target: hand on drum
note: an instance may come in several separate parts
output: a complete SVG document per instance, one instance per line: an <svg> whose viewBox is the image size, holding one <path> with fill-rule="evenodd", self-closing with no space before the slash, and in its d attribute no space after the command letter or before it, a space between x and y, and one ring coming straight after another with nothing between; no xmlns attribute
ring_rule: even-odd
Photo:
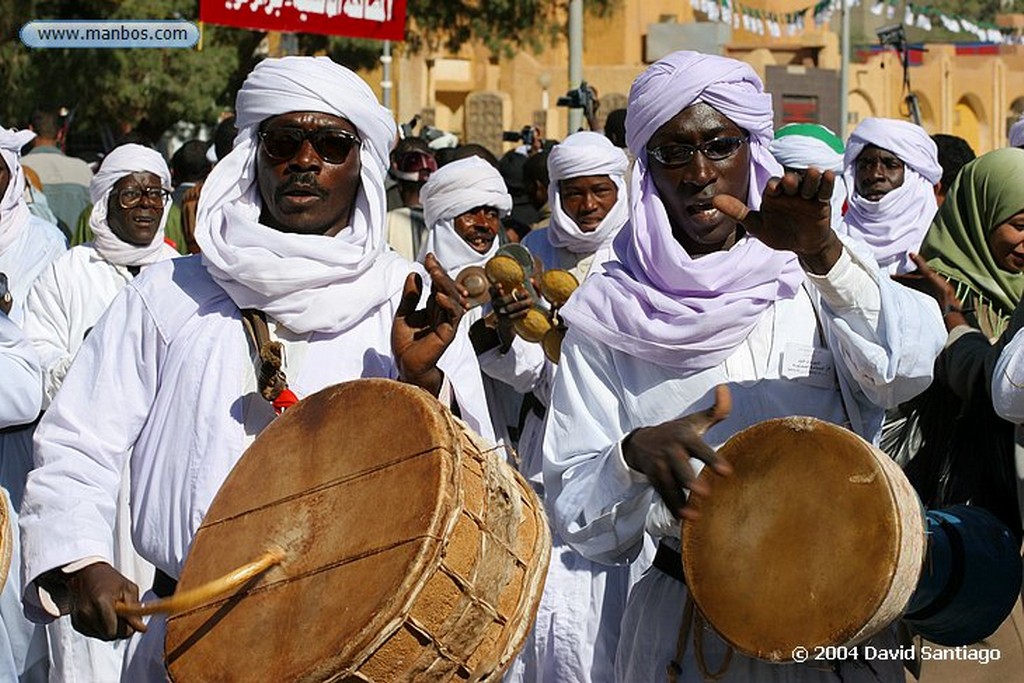
<svg viewBox="0 0 1024 683"><path fill-rule="evenodd" d="M675 518L694 518L694 513L688 506L684 489L696 495L707 495L709 491L704 483L697 480L689 459L698 458L720 475L729 475L732 470L728 463L717 456L715 452L702 438L708 429L727 417L731 410L731 397L727 386L721 384L716 388L714 404L708 409L651 427L640 428L632 432L623 443L623 456L628 466L646 475Z"/></svg>
<svg viewBox="0 0 1024 683"><path fill-rule="evenodd" d="M146 626L141 617L120 617L115 610L115 605L119 602L131 605L139 604L139 587L106 563L98 562L69 575L66 582L72 598L71 618L73 627L82 634L103 640L126 639L136 632L146 632Z"/></svg>
<svg viewBox="0 0 1024 683"><path fill-rule="evenodd" d="M782 178L774 177L769 180L764 191L759 211L749 210L744 201L728 195L716 195L712 201L716 208L743 225L746 231L773 249L793 252L798 255L805 268L816 274L826 274L842 254L842 244L830 225L831 208L830 202L835 182L835 172L809 168L802 174L787 170Z"/></svg>
<svg viewBox="0 0 1024 683"><path fill-rule="evenodd" d="M466 292L450 278L433 254L428 254L424 264L431 279L431 291L424 309L416 310L423 291L423 279L417 274L411 273L406 280L400 305L396 313L392 330L392 346L401 380L421 387L438 396L444 376L435 364L453 340L462 316L468 308L465 300Z"/></svg>

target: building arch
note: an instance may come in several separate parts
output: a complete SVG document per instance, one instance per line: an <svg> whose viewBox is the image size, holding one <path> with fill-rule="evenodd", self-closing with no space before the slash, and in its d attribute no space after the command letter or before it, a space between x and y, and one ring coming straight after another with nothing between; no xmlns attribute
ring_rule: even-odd
<svg viewBox="0 0 1024 683"><path fill-rule="evenodd" d="M863 90L857 89L850 92L848 96L848 112L847 131L851 131L864 119L877 116L877 112L875 104L869 94Z"/></svg>
<svg viewBox="0 0 1024 683"><path fill-rule="evenodd" d="M953 127L953 134L965 139L974 150L984 150L991 149L991 132L986 122L986 117L983 104L978 96L972 93L965 93L957 102L954 108Z"/></svg>
<svg viewBox="0 0 1024 683"><path fill-rule="evenodd" d="M920 125L930 134L940 132L936 121L934 108L930 100L926 94L922 92L917 91L913 93L916 96L921 120Z"/></svg>

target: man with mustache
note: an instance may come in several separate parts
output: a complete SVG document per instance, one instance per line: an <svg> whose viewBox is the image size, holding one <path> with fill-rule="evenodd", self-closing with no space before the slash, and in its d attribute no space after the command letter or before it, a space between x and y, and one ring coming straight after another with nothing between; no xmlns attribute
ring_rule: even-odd
<svg viewBox="0 0 1024 683"><path fill-rule="evenodd" d="M35 469L28 482L23 523L27 613L41 621L69 613L77 631L102 639L131 638L121 676L123 681L164 681L163 619L119 618L114 603L137 604L139 588L111 566L114 501L126 463L131 467L133 540L138 553L157 568L152 595L172 594L195 533L225 477L257 434L291 403L337 382L364 377L396 378L457 404L466 423L486 437L491 437L479 376L468 340L455 334L464 309L457 289L434 258L417 269L386 247L384 171L396 131L394 120L359 76L326 58L290 57L263 60L246 79L236 99L238 134L233 150L217 164L204 185L197 214L196 237L203 254L154 265L122 291L86 340L37 431ZM271 395L263 392L253 352L275 342L282 344L285 385ZM417 310L429 274L433 284L426 308ZM266 337L248 334L242 318Z"/></svg>
<svg viewBox="0 0 1024 683"><path fill-rule="evenodd" d="M83 341L118 293L146 267L179 255L163 240L171 193L171 174L162 154L139 144L124 144L108 153L90 184L90 197L93 207L89 220L93 241L73 247L50 265L35 282L29 296L24 329L39 357L43 374L43 409L47 408L59 389ZM119 674L125 643L109 643L87 638L74 631L69 619L59 619L47 626L51 648L51 681L75 680L80 675L96 681L115 680ZM119 501L113 543L112 565L134 582L147 586L152 581L153 567L137 556L131 545L126 486Z"/></svg>
<svg viewBox="0 0 1024 683"><path fill-rule="evenodd" d="M942 175L936 144L921 127L913 123L893 119L867 118L854 129L847 143L844 158L846 186L852 189L844 221L849 234L867 243L881 267L891 274L903 274L916 268L908 254L919 249L938 208L937 195Z"/></svg>

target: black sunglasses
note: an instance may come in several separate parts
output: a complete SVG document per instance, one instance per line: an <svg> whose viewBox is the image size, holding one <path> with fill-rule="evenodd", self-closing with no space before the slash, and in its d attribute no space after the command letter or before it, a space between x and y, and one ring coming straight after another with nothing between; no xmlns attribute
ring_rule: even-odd
<svg viewBox="0 0 1024 683"><path fill-rule="evenodd" d="M309 131L299 128L282 128L258 132L264 151L271 160L280 161L291 159L300 151L306 139L310 140L314 150L326 163L341 164L346 160L352 148L360 144L359 138L353 134L340 129L317 129Z"/></svg>
<svg viewBox="0 0 1024 683"><path fill-rule="evenodd" d="M696 146L682 143L670 143L657 147L647 149L648 154L665 167L678 167L688 164L695 156L699 152L708 159L714 161L721 161L735 154L743 144L748 141L748 136L729 136L715 138Z"/></svg>

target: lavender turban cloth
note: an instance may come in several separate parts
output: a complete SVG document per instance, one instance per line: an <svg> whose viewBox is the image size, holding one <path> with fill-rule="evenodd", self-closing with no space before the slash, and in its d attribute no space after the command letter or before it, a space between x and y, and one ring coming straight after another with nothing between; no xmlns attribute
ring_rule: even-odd
<svg viewBox="0 0 1024 683"><path fill-rule="evenodd" d="M783 173L768 148L774 134L771 98L749 65L727 58L680 50L652 65L633 82L626 113L627 144L638 159L631 181L630 221L612 242L620 263L611 263L604 274L588 279L561 311L569 327L625 353L685 372L695 372L721 364L750 333L761 315L778 299L793 297L804 277L794 253L774 251L753 237L744 236L730 249L692 258L674 238L670 220L650 174L646 146L655 131L697 101L708 104L749 134L750 178L747 205L758 209L762 191L771 176Z"/></svg>

